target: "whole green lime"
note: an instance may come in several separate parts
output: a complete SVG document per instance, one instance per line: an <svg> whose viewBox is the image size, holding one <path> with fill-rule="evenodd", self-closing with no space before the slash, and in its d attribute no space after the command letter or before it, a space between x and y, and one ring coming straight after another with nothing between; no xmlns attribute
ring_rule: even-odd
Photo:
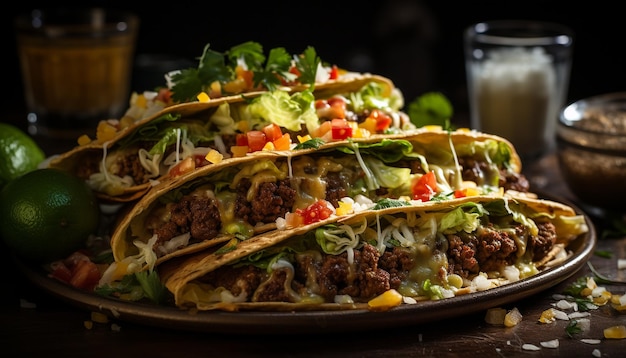
<svg viewBox="0 0 626 358"><path fill-rule="evenodd" d="M0 189L9 182L19 176L35 169L45 158L44 152L30 136L18 128L10 124L4 123L0 123Z"/></svg>
<svg viewBox="0 0 626 358"><path fill-rule="evenodd" d="M56 169L47 168L33 170L9 182L0 192L0 235L8 248L12 249L17 256L27 260L42 263L64 258L76 250L85 247L89 235L97 233L100 214L99 205L94 194L84 181L66 172Z"/></svg>

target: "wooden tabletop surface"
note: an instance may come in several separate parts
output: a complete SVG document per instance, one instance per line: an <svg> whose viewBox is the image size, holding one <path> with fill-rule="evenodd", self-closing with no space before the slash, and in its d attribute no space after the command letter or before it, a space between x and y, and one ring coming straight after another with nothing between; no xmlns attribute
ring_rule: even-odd
<svg viewBox="0 0 626 358"><path fill-rule="evenodd" d="M591 311L589 329L570 338L566 331L567 321L561 320L548 324L538 323L541 313L556 303L555 294L560 294L580 278L593 276L587 264L566 280L541 292L503 307L507 309L517 308L523 316L522 322L513 327L495 326L485 323L485 310L423 324L381 329L372 328L356 332L336 332L329 334L226 334L197 332L112 319L104 323L95 323L89 330L84 323L92 320L91 312L53 296L28 280L16 267L5 247L1 246L0 259L4 280L0 318L0 351L4 357L41 357L46 356L81 357L224 357L266 356L281 357L460 357L477 356L492 357L545 356L620 357L626 350L626 339L604 339L603 330L611 326L626 325L626 313L621 314L607 305ZM626 270L618 270L617 259L626 259L626 237L602 238L607 218L593 216L598 235L596 250L613 253L609 258L593 255L590 260L591 264L604 275L616 279L626 280ZM575 203L575 198L567 190L559 175L554 155L550 154L526 166L524 170L534 187ZM625 294L626 286L601 284L614 294ZM542 347L541 343L556 340L560 343L557 349ZM538 347L539 351L524 350L525 343Z"/></svg>

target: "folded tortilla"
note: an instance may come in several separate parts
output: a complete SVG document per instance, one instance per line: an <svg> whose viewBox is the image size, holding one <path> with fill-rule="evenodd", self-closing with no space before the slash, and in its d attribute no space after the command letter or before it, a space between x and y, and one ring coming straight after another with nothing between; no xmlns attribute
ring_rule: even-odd
<svg viewBox="0 0 626 358"><path fill-rule="evenodd" d="M577 215L571 207L557 202L530 198L496 197L479 196L448 201L370 210L316 225L287 231L270 232L239 243L234 250L213 249L166 263L158 268L167 288L173 293L176 305L184 309L237 311L242 310L296 311L308 310L381 309L369 304L375 298L395 290L403 298L389 306L428 300L437 300L489 289L532 276L544 269L558 264L568 258L567 244L589 230L583 215Z"/></svg>
<svg viewBox="0 0 626 358"><path fill-rule="evenodd" d="M115 261L128 268L128 272L152 268L172 258L185 255L228 242L231 246L269 231L289 231L295 227L326 219L329 215L339 217L370 209L386 199L397 199L414 203L442 202L480 195L502 196L507 191L528 192L527 182L521 173L519 157L509 142L497 136L462 130L450 132L439 129L423 129L410 135L384 136L329 144L323 147L282 152L263 151L204 167L154 187L123 216L112 235L111 245ZM431 177L432 181L425 185L421 179Z"/></svg>
<svg viewBox="0 0 626 358"><path fill-rule="evenodd" d="M380 133L402 132L414 129L407 115L399 110L404 104L401 95L390 80L381 76L365 74L357 74L320 84L311 94L306 92L311 87L303 85L282 88L272 92L257 92L214 99L204 102L183 103L167 107L115 133L111 139L105 141L97 140L77 147L52 159L49 165L69 172L85 180L103 202L127 202L136 200L147 193L153 185L197 168L244 155L253 150L247 139L242 145L239 138L253 131L259 133L270 124L278 126L282 135L288 135L287 145L293 150L302 141L318 136L324 123L328 122L327 128L340 115L345 116L344 123L354 123L344 128L328 130L324 136L316 139L324 143L345 140L355 135L366 137ZM373 113L384 113L390 121L383 127L376 129L375 123L359 130L357 123L365 123ZM327 103L329 98L341 99L345 106L339 110ZM264 146L263 150L276 149L272 146ZM343 133L339 138L335 132Z"/></svg>

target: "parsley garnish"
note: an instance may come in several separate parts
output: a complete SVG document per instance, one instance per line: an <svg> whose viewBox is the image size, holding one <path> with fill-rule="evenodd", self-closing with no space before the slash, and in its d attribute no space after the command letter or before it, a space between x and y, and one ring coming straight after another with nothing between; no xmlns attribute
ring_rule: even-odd
<svg viewBox="0 0 626 358"><path fill-rule="evenodd" d="M314 85L318 66L321 61L313 47L307 47L303 53L297 56L293 56L283 47L272 48L266 58L262 45L256 42L250 41L234 46L224 53L213 51L208 43L205 47L197 68L182 69L171 77L173 83L172 90L172 99L179 103L196 101L197 95L203 92L209 93L212 84L216 82L223 84L233 81L237 78L237 66L242 65L249 71L253 72L253 86L274 91L282 84L296 81L302 84ZM293 71L294 66L298 71Z"/></svg>

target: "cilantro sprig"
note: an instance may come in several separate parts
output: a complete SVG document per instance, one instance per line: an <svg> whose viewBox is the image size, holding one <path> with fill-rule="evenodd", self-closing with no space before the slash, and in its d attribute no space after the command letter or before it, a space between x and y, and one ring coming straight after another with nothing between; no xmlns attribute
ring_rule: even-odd
<svg viewBox="0 0 626 358"><path fill-rule="evenodd" d="M172 85L172 99L178 103L195 101L198 94L202 92L209 92L211 85L217 81L221 84L225 84L237 78L237 66L242 66L253 73L253 87L270 90L274 90L283 83L297 82L314 86L318 67L321 61L313 47L307 47L303 53L296 56L291 55L284 47L272 48L266 56L262 45L252 40L232 47L227 51L222 53L211 49L209 43L205 46L199 61L197 68L182 69L171 76Z"/></svg>

